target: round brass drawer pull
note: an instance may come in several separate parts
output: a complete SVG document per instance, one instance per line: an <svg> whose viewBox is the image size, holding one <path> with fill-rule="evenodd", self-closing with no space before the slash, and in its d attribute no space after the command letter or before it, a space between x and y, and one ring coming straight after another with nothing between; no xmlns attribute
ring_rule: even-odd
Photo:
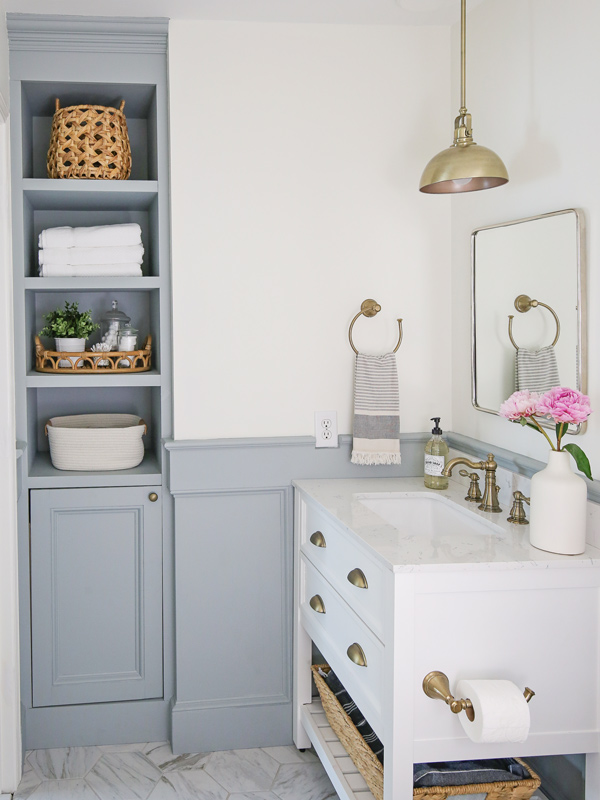
<svg viewBox="0 0 600 800"><path fill-rule="evenodd" d="M153 492L149 494L148 499L152 502L156 502L158 499L158 494Z"/></svg>
<svg viewBox="0 0 600 800"><path fill-rule="evenodd" d="M347 578L348 581L357 588L366 589L368 588L368 583L365 575L363 571L359 568L355 568L348 573Z"/></svg>
<svg viewBox="0 0 600 800"><path fill-rule="evenodd" d="M363 667L367 667L367 661L366 656L362 648L359 644L355 642L349 646L347 650L347 654L351 661L357 665Z"/></svg>
<svg viewBox="0 0 600 800"><path fill-rule="evenodd" d="M315 531L310 537L310 542L314 545L318 547L325 548L326 546L326 541L324 536L321 531Z"/></svg>
<svg viewBox="0 0 600 800"><path fill-rule="evenodd" d="M309 602L310 606L315 612L325 614L325 606L322 599L320 595L317 594L311 598Z"/></svg>

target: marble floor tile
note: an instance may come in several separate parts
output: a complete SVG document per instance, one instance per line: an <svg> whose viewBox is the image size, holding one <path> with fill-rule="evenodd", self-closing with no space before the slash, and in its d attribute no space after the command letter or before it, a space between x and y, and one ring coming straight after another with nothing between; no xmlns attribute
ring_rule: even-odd
<svg viewBox="0 0 600 800"><path fill-rule="evenodd" d="M330 797L335 797L336 793L324 769L320 763L312 763L308 764L290 764L281 766L273 783L272 790L282 800L323 800Z"/></svg>
<svg viewBox="0 0 600 800"><path fill-rule="evenodd" d="M137 752L105 753L87 776L86 781L94 790L101 800L145 800L161 777L160 770L141 753Z"/></svg>
<svg viewBox="0 0 600 800"><path fill-rule="evenodd" d="M280 764L261 749L255 748L251 749L214 752L208 760L204 768L209 774L229 792L235 792L240 793L269 791Z"/></svg>
<svg viewBox="0 0 600 800"><path fill-rule="evenodd" d="M227 800L228 792L222 787L202 769L187 769L181 772L171 771L163 775L151 793L149 800Z"/></svg>
<svg viewBox="0 0 600 800"><path fill-rule="evenodd" d="M174 755L168 743L151 743L145 746L143 751L146 757L150 760L163 772L169 772L174 770L181 771L196 769L201 769L206 763L211 754L207 753L203 753Z"/></svg>
<svg viewBox="0 0 600 800"><path fill-rule="evenodd" d="M39 785L30 796L34 800L99 800L92 789L88 786L83 778L78 779L58 780L45 781L39 784Z"/></svg>
<svg viewBox="0 0 600 800"><path fill-rule="evenodd" d="M283 746L262 748L264 752L269 755L281 764L304 763L316 762L317 758L315 753L308 749L301 753L294 745L290 746Z"/></svg>
<svg viewBox="0 0 600 800"><path fill-rule="evenodd" d="M36 787L41 783L41 779L33 769L33 768L26 760L24 767L22 778L16 791L13 796L13 800L27 800Z"/></svg>
<svg viewBox="0 0 600 800"><path fill-rule="evenodd" d="M72 747L68 748L45 749L32 751L26 759L42 780L72 779L83 778L96 763L102 755L101 751L96 747Z"/></svg>
<svg viewBox="0 0 600 800"><path fill-rule="evenodd" d="M228 800L280 800L273 792L245 792L243 793L230 793Z"/></svg>
<svg viewBox="0 0 600 800"><path fill-rule="evenodd" d="M97 746L103 753L124 752L142 752L146 748L148 743L135 743L131 744L102 745Z"/></svg>

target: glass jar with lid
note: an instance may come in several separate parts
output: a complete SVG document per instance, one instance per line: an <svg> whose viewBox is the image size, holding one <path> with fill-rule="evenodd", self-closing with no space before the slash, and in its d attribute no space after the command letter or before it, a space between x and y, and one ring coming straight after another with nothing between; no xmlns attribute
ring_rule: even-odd
<svg viewBox="0 0 600 800"><path fill-rule="evenodd" d="M101 340L109 345L110 350L119 350L119 336L121 329L131 322L131 318L118 309L118 301L113 300L111 309L104 316L101 321Z"/></svg>
<svg viewBox="0 0 600 800"><path fill-rule="evenodd" d="M133 327L131 323L127 323L120 328L118 339L118 351L123 352L130 352L137 349L137 338L138 330ZM125 367L133 366L133 362L128 359L121 359L118 366Z"/></svg>

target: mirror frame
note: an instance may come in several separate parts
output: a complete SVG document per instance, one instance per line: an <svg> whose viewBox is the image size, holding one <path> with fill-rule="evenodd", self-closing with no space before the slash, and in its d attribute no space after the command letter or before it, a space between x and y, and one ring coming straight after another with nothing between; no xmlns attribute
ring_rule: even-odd
<svg viewBox="0 0 600 800"><path fill-rule="evenodd" d="M578 340L577 367L581 385L577 387L582 393L587 394L588 367L587 324L586 258L584 245L585 223L582 209L568 208L560 210L481 227L474 229L471 235L471 393L472 405L476 410L499 416L499 411L480 406L477 397L477 360L476 321L477 317L476 302L476 260L475 255L477 234L485 231L566 214L574 214L576 223L577 283L577 334ZM579 434L585 431L587 422L569 428L568 434ZM546 427L554 428L553 423L541 423Z"/></svg>

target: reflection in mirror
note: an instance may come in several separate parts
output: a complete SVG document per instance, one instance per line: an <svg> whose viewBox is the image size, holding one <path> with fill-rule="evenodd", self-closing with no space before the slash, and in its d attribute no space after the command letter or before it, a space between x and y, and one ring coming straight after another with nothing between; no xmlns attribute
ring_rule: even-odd
<svg viewBox="0 0 600 800"><path fill-rule="evenodd" d="M583 219L581 211L568 209L534 217L476 229L472 235L472 398L475 409L497 414L501 403L517 389L544 391L556 385L568 386L586 393L585 302L585 276L583 250Z"/></svg>

